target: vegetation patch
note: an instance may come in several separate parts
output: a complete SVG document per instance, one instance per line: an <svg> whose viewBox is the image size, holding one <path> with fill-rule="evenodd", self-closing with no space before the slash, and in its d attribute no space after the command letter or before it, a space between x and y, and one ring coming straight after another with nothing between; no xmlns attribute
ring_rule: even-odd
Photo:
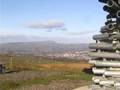
<svg viewBox="0 0 120 90"><path fill-rule="evenodd" d="M32 57L23 56L19 57L14 57L13 60L12 64L10 66L9 64L9 63L5 66L12 71L19 71L17 72L9 73L1 75L0 76L1 81L0 82L0 90L11 90L19 88L26 86L29 86L38 84L45 85L49 85L52 81L69 80L73 80L80 81L78 80L85 81L87 83L92 80L91 79L92 75L87 73L83 72L84 69L89 68L92 66L87 63L83 62L69 62L61 60L61 61L44 59L39 57ZM7 57L5 57L1 60L7 60ZM10 67L11 66L12 66L12 68Z"/></svg>

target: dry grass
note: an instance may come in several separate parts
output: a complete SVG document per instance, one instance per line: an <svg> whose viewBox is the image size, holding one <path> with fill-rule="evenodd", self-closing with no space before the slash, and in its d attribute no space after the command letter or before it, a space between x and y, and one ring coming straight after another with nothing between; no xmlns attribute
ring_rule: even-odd
<svg viewBox="0 0 120 90"><path fill-rule="evenodd" d="M41 67L45 69L56 69L54 70L59 69L61 69L64 70L62 69L67 70L82 70L86 68L90 68L91 66L92 65L85 63L87 64L83 63L70 63L66 64L62 63L64 64L44 64L38 65Z"/></svg>
<svg viewBox="0 0 120 90"><path fill-rule="evenodd" d="M78 70L82 71L83 70L91 67L91 65L87 63L59 63L55 64L57 63L43 64L38 64L26 63L22 64L24 63L13 63L13 69L24 70L32 70L30 69L35 70Z"/></svg>
<svg viewBox="0 0 120 90"><path fill-rule="evenodd" d="M53 69L51 70L57 70L55 69L60 70L58 69L63 70L82 70L86 68L90 68L91 66L91 65L85 62L81 61L71 60L73 61L69 60L62 60L64 59L58 60L51 60L44 58L39 57L25 56L20 56L22 57L18 56L14 56L13 58L13 62L12 69L23 70L43 70L48 69L46 70L50 69L49 70ZM11 68L11 65L9 65L10 63L10 57L0 56L1 57L0 60L4 60L4 61L8 62L7 67L10 68Z"/></svg>
<svg viewBox="0 0 120 90"><path fill-rule="evenodd" d="M77 85L73 83L74 80L77 84L79 81L79 85L84 85L89 84L91 79L92 75L88 74L82 71L85 69L91 67L91 65L87 63L79 61L72 61L56 60L43 59L43 58L28 56L14 57L13 59L12 68L9 64L9 57L3 56L4 57L0 57L0 60L3 60L8 61L7 68L9 68L14 71L16 70L20 72L17 72L0 75L0 81L1 79L0 86L0 90L8 90L12 89L13 90L17 88L20 88L19 90L23 90L25 89L21 89L23 87L29 87L26 89L25 90L30 90L28 89L31 85L35 86L32 88L36 88L38 86L40 88L41 88L40 90L52 90L54 89L48 89L48 88L52 88L54 86L58 87L54 90L59 90L57 89L60 88L60 90L71 90L69 89L65 89L68 88L69 86L73 86ZM64 89L62 89L59 86L60 84L55 85L57 84L55 84L51 85L52 82L57 82L57 83L62 80L67 81L67 82L68 83L64 83ZM62 85L61 87L63 88L63 84L61 84ZM68 82L71 82L70 85ZM41 86L42 84L44 86L42 87ZM43 88L47 88L46 89L41 89ZM36 89L31 89L34 90ZM39 86L40 84L40 87Z"/></svg>

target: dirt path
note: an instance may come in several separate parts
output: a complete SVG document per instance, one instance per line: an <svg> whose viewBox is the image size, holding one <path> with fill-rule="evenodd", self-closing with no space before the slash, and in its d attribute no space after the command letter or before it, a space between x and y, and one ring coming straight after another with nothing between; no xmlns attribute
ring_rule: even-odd
<svg viewBox="0 0 120 90"><path fill-rule="evenodd" d="M80 87L72 90L91 90L89 86L85 86L81 87Z"/></svg>

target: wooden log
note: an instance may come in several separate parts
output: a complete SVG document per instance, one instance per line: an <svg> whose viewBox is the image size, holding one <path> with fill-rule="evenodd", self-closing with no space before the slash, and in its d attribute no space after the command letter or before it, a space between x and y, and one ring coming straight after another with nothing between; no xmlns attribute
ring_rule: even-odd
<svg viewBox="0 0 120 90"><path fill-rule="evenodd" d="M96 65L94 66L105 67L120 67L120 62L116 61L106 61L94 60L90 60L89 63Z"/></svg>
<svg viewBox="0 0 120 90"><path fill-rule="evenodd" d="M108 50L120 50L120 44L112 45L114 44L104 43L90 43L89 46L90 49L95 49Z"/></svg>
<svg viewBox="0 0 120 90"><path fill-rule="evenodd" d="M120 80L119 82L117 82L113 85L116 87L120 87Z"/></svg>
<svg viewBox="0 0 120 90"><path fill-rule="evenodd" d="M109 86L114 85L115 81L114 83L114 80L101 80L99 83L100 85L105 86Z"/></svg>
<svg viewBox="0 0 120 90"><path fill-rule="evenodd" d="M120 71L105 71L104 74L106 76L120 76Z"/></svg>
<svg viewBox="0 0 120 90"><path fill-rule="evenodd" d="M94 76L92 79L93 82L97 84L101 81L99 80L103 80L103 77L101 76ZM104 79L105 79L105 78L104 77Z"/></svg>
<svg viewBox="0 0 120 90"><path fill-rule="evenodd" d="M95 40L101 40L99 41L104 40L108 40L109 36L109 34L107 33L103 34L94 35L93 38Z"/></svg>
<svg viewBox="0 0 120 90"><path fill-rule="evenodd" d="M92 49L96 49L109 50L115 50L117 48L112 45L114 44L104 43L91 43L90 45L89 43L89 48Z"/></svg>
<svg viewBox="0 0 120 90"><path fill-rule="evenodd" d="M103 8L103 10L109 13L116 13L117 11L117 9L115 9L111 7L110 7L107 5L106 4Z"/></svg>
<svg viewBox="0 0 120 90"><path fill-rule="evenodd" d="M118 33L116 34L115 34L109 37L110 41L111 40L115 39L120 40L120 34Z"/></svg>
<svg viewBox="0 0 120 90"><path fill-rule="evenodd" d="M101 31L99 32L104 33L108 31L109 31L108 26L106 25L101 27Z"/></svg>
<svg viewBox="0 0 120 90"><path fill-rule="evenodd" d="M95 68L92 68L93 73L96 74L104 74L104 73L106 70L102 68L103 69L98 69L94 67Z"/></svg>
<svg viewBox="0 0 120 90"><path fill-rule="evenodd" d="M120 59L120 54L116 53L103 52L92 52L88 53L89 56L97 58L97 57L100 58L105 58L116 59Z"/></svg>
<svg viewBox="0 0 120 90"><path fill-rule="evenodd" d="M114 9L115 11L117 8L117 11L120 7L117 2L116 2L113 0L108 0L107 2L108 6Z"/></svg>

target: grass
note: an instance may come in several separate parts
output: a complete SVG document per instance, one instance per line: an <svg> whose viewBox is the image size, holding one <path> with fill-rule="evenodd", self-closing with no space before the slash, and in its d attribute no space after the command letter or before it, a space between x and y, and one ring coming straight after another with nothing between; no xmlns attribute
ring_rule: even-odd
<svg viewBox="0 0 120 90"><path fill-rule="evenodd" d="M0 90L6 90L18 88L25 86L26 86L30 85L28 86L35 84L40 84L47 85L51 82L53 81L64 80L77 80L90 81L92 76L93 75L90 75L80 71L74 71L68 72L70 71L64 71L64 73L58 75L56 74L57 75L52 75L45 77L41 77L28 80L24 80L14 81L8 81L10 80L6 81L8 80L1 82L0 86Z"/></svg>
<svg viewBox="0 0 120 90"><path fill-rule="evenodd" d="M13 65L12 67L13 71L16 70L22 71L25 70L30 71L28 70L35 71L33 70L38 71L40 71L42 73L46 72L44 73L48 74L42 77L36 77L29 79L21 80L23 79L19 80L5 80L0 82L0 90L12 90L18 88L20 88L24 86L29 86L35 84L40 84L47 85L51 83L52 81L67 80L78 80L87 81L85 82L91 81L92 75L88 74L82 71L86 68L90 68L92 66L88 64L83 62L82 63L77 61L78 62L70 62L69 60L67 64L67 61L64 61L60 60L62 61L58 60L60 61L54 60L50 60L43 58L38 57L24 56L19 57L21 56L18 57L14 57L13 60ZM9 58L10 57L1 56L2 60L8 60ZM7 67L10 68L9 66L10 66L8 62ZM54 73L54 74L51 73L55 72Z"/></svg>
<svg viewBox="0 0 120 90"><path fill-rule="evenodd" d="M16 88L20 85L17 84L17 82L9 81L2 81L4 82L0 82L0 90L8 90Z"/></svg>

